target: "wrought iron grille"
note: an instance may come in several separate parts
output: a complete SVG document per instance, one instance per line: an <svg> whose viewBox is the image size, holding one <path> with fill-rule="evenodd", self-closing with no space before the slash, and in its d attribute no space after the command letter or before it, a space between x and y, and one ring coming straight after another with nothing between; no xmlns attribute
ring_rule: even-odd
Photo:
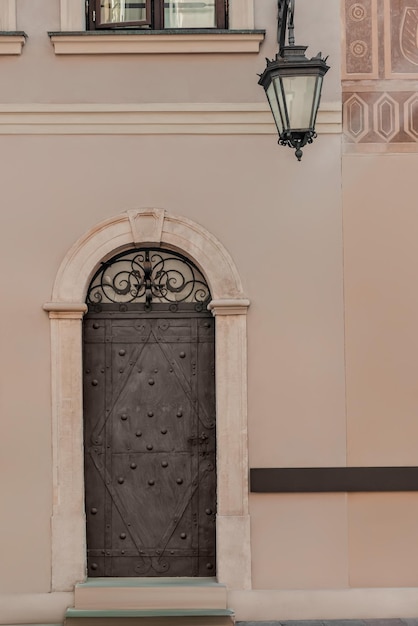
<svg viewBox="0 0 418 626"><path fill-rule="evenodd" d="M211 299L210 290L202 274L196 266L189 260L177 253L162 249L140 248L121 253L102 263L94 275L88 288L86 302L92 305L99 305L109 303L144 303L147 308L151 307L152 303L195 303L198 310L203 310Z"/></svg>

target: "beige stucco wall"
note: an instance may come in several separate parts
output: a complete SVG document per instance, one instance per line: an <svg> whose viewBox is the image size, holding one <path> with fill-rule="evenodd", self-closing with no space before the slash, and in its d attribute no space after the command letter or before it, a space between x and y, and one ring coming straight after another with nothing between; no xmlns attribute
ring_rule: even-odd
<svg viewBox="0 0 418 626"><path fill-rule="evenodd" d="M347 401L347 454L349 464L370 466L417 465L416 451L418 394L416 381L418 297L414 288L418 257L416 245L418 222L414 198L414 179L418 162L415 154L367 155L346 156L343 163L344 183L344 244L346 327ZM392 586L395 580L404 587L417 585L415 527L418 499L416 494L349 495L349 515L351 570L351 584L359 586Z"/></svg>
<svg viewBox="0 0 418 626"><path fill-rule="evenodd" d="M52 285L60 263L75 240L99 222L130 208L160 207L200 223L223 243L235 262L251 305L248 315L249 466L274 467L369 465L416 465L415 443L418 400L415 381L417 297L414 289L417 221L413 203L416 155L346 155L342 161L340 135L320 135L298 164L290 150L277 147L275 135L163 135L1 134L2 169L1 251L8 271L2 271L3 314L1 364L0 477L1 494L0 578L3 606L12 606L8 594L42 594L50 591L52 477L49 320L41 305L51 298ZM385 606L369 594L351 604L333 593L356 588L417 586L415 529L417 497L411 494L250 495L253 592L232 597L239 619L310 617L387 616L400 605ZM256 78L275 51L275 0L255 0L256 27L269 29L259 55L175 55L55 56L46 31L59 29L58 0L40 3L17 0L18 26L30 35L21 57L2 57L2 104L73 103L260 103L265 100ZM326 77L323 101L340 103L340 4L334 0L297 0L297 41L310 43L309 54L329 53L332 70ZM305 592L306 607L298 594L278 609L275 592ZM261 590L272 591L263 613L251 594ZM60 620L60 609L54 609L50 620ZM313 591L319 603L312 606Z"/></svg>
<svg viewBox="0 0 418 626"><path fill-rule="evenodd" d="M174 55L123 55L55 57L47 31L60 31L59 0L50 0L40 3L17 0L17 29L27 31L28 40L21 58L10 58L3 62L3 87L1 103L44 102L48 103L93 102L260 102L264 101L263 91L257 84L257 74L263 72L265 55L272 58L276 52L276 2L269 0L255 0L255 27L268 30L268 35L260 54L234 54L222 57L211 54L178 56ZM339 5L335 0L299 0L297 8L297 42L309 44L308 54L314 56L320 49L332 59L333 70L325 84L323 97L326 102L340 99L340 66ZM239 4L243 0L231 0Z"/></svg>
<svg viewBox="0 0 418 626"><path fill-rule="evenodd" d="M3 137L3 147L9 154L2 173L14 190L2 215L4 233L8 233L2 248L6 259L16 257L13 275L9 275L7 312L13 320L13 332L5 333L3 357L14 354L14 367L6 358L3 400L6 419L2 420L2 441L10 474L18 477L4 504L9 517L3 540L2 590L33 592L49 590L49 533L51 474L49 372L49 321L40 306L49 299L53 280L62 257L77 237L98 222L128 208L155 205L190 218L202 224L224 243L236 262L244 284L244 290L254 303L249 315L250 457L252 465L306 462L320 464L327 447L318 436L318 456L309 452L309 435L301 443L306 449L286 458L285 452L298 430L287 434L288 442L282 442L283 416L291 412L300 429L308 428L314 416L327 429L336 411L343 424L342 309L341 274L341 213L339 203L339 167L332 155L339 145L339 139L322 137L310 149L311 159L298 164L290 152L279 152L272 137L144 137ZM284 392L292 380L289 363L296 348L301 366L295 357L293 369L314 390L295 406L293 399L301 392ZM315 216L298 181L302 170L308 177L311 193L319 197L324 210L320 218ZM336 424L334 437L341 449L330 462L343 463L345 445L341 425ZM323 349L335 355L313 374L308 364L319 360ZM316 319L305 346L298 337L310 315ZM24 537L31 546L16 559L15 545ZM278 184L278 171L289 163L289 175ZM316 271L311 265L317 257L313 234L324 253L318 256ZM31 538L27 537L27 506L30 510ZM25 186L19 183L20 171L27 173ZM269 305L261 305L267 291ZM320 161L328 164L321 174ZM327 385L337 389L328 395ZM300 285L296 294L292 282ZM299 313L292 321L292 310ZM271 323L272 333L265 333Z"/></svg>
<svg viewBox="0 0 418 626"><path fill-rule="evenodd" d="M417 223L414 186L414 178L418 163L416 154L378 156L347 156L344 160L345 185L344 190L344 219L346 290L348 441L348 458L350 463L356 465L416 465L417 454L414 442L418 434L416 416L418 393L415 374L418 349L416 327L418 311L418 298L414 285L418 259L416 243Z"/></svg>

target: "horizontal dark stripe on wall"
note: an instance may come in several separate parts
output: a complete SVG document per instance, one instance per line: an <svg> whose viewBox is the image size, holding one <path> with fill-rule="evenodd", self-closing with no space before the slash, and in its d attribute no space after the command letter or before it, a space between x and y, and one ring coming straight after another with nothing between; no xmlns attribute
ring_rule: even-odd
<svg viewBox="0 0 418 626"><path fill-rule="evenodd" d="M418 491L418 467L351 467L291 468L254 468L250 470L250 477L251 493L303 493L338 492L383 492Z"/></svg>

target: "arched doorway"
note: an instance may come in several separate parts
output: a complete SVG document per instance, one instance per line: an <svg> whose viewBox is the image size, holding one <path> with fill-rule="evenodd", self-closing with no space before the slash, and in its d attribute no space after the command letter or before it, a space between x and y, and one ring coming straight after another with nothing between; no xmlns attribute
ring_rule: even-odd
<svg viewBox="0 0 418 626"><path fill-rule="evenodd" d="M86 579L86 528L84 494L82 377L82 321L87 308L86 295L92 276L102 261L134 246L159 246L184 254L202 271L210 288L212 299L208 306L214 316L216 329L215 355L216 371L217 471L216 562L217 580L236 590L251 588L250 520L248 510L247 384L246 317L249 301L245 296L237 269L231 257L218 239L194 221L159 209L145 209L128 211L97 224L78 239L65 256L57 273L50 302L45 303L43 309L48 311L51 327L52 446L53 462L53 507L51 523L52 539L52 591L74 590L74 584Z"/></svg>
<svg viewBox="0 0 418 626"><path fill-rule="evenodd" d="M216 452L214 319L207 307L211 299L210 290L202 274L192 262L174 251L147 247L125 251L102 263L90 282L86 300L88 308L83 325L83 371L84 453L87 543L87 571L89 577L188 576L214 576L216 572Z"/></svg>

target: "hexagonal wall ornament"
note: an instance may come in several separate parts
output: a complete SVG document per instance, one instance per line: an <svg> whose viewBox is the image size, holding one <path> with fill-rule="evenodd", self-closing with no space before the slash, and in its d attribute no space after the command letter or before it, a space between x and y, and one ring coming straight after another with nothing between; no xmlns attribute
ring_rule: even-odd
<svg viewBox="0 0 418 626"><path fill-rule="evenodd" d="M405 101L404 108L404 130L414 141L418 141L418 94L415 94Z"/></svg>
<svg viewBox="0 0 418 626"><path fill-rule="evenodd" d="M373 107L374 129L377 134L385 141L388 142L392 140L395 135L400 131L400 122L399 105L389 94L385 93L377 100Z"/></svg>
<svg viewBox="0 0 418 626"><path fill-rule="evenodd" d="M343 125L345 133L356 142L359 142L362 138L366 136L369 131L368 108L367 103L357 94L353 94L345 103L343 109Z"/></svg>

